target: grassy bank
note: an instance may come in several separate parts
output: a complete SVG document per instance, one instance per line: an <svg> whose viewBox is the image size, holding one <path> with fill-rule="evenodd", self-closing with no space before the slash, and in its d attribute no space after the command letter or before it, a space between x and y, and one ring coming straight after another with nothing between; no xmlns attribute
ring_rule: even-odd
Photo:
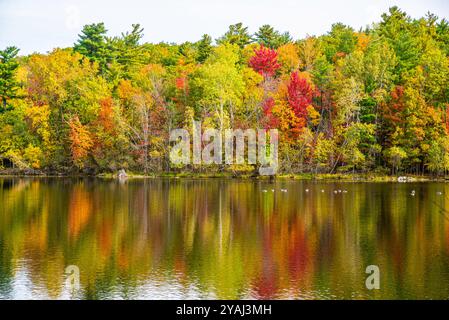
<svg viewBox="0 0 449 320"><path fill-rule="evenodd" d="M381 182L398 182L400 176L396 176L382 175L370 173L363 173L357 174L349 173L345 174L339 173L337 174L303 174L283 175L279 175L278 178L285 179L285 178L297 180L308 180L331 181L346 181L351 182L358 181ZM403 182L411 182L434 181L444 181L447 179L441 176L439 177L428 175L419 176L411 175L405 175L400 177L406 177Z"/></svg>
<svg viewBox="0 0 449 320"><path fill-rule="evenodd" d="M304 173L302 174L280 174L273 177L276 179L282 179L313 181L321 181L364 182L398 182L399 176L384 175L373 173L348 173L326 174L320 174ZM274 178L271 176L257 176L249 174L233 174L229 172L210 172L212 173L184 172L177 173L171 172L167 173L147 174L132 172L127 172L127 179L160 178L190 178L194 179L215 178L246 179L269 180ZM93 175L71 172L51 172L53 173L33 171L29 172L16 170L0 170L0 176L7 177L94 177L106 179L117 179L117 173L104 173ZM415 175L402 175L407 178L405 182L443 181L449 181L449 176Z"/></svg>
<svg viewBox="0 0 449 320"><path fill-rule="evenodd" d="M417 175L399 175L401 176L384 175L372 173L348 173L322 174L302 173L304 174L279 174L275 176L274 179L282 179L312 181L338 181L353 182L357 181L376 182L398 182L399 177L406 177L404 182L444 181L449 181L449 176ZM194 178L192 179L214 178L247 179L268 180L273 179L273 176L262 176L247 174L240 174L236 175L228 172L197 173L199 172L164 173L145 175L137 173L128 172L128 179L151 178ZM116 174L108 173L98 175L98 177L105 178L116 178Z"/></svg>

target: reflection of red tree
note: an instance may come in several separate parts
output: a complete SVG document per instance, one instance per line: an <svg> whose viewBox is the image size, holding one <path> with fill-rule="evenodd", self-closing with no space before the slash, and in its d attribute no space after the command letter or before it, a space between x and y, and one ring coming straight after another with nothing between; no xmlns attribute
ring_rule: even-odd
<svg viewBox="0 0 449 320"><path fill-rule="evenodd" d="M278 279L273 249L273 243L276 243L272 233L275 228L271 226L266 226L264 230L263 238L262 242L263 252L262 268L261 273L254 285L255 285L255 291L260 299L273 299L277 291L278 287L277 281Z"/></svg>
<svg viewBox="0 0 449 320"><path fill-rule="evenodd" d="M447 223L445 223L445 237L446 251L449 256L449 224Z"/></svg>
<svg viewBox="0 0 449 320"><path fill-rule="evenodd" d="M181 274L185 274L186 272L186 257L183 255L179 254L175 257L174 264L174 269L177 273Z"/></svg>
<svg viewBox="0 0 449 320"><path fill-rule="evenodd" d="M100 245L102 256L107 257L110 255L112 247L112 241L111 236L113 233L111 222L110 222L103 220L100 228L100 232L98 232L98 237L99 237L98 241Z"/></svg>
<svg viewBox="0 0 449 320"><path fill-rule="evenodd" d="M391 234L392 239L389 239L388 244L392 253L393 265L394 268L396 272L396 274L400 279L404 275L405 267L404 263L405 259L405 249L402 243L398 234L394 231L392 231L392 236Z"/></svg>
<svg viewBox="0 0 449 320"><path fill-rule="evenodd" d="M304 277L310 257L310 252L307 241L305 233L305 227L301 220L297 220L293 226L288 238L289 239L288 250L288 256L289 272L292 280L304 280Z"/></svg>
<svg viewBox="0 0 449 320"><path fill-rule="evenodd" d="M261 252L263 252L262 268L254 283L254 292L257 293L257 297L263 299L270 299L277 298L281 288L286 289L290 288L299 282L303 283L307 282L307 274L311 265L314 253L310 243L307 238L306 233L306 228L303 220L297 217L292 220L285 219L285 216L281 216L274 214L265 227L262 240Z"/></svg>

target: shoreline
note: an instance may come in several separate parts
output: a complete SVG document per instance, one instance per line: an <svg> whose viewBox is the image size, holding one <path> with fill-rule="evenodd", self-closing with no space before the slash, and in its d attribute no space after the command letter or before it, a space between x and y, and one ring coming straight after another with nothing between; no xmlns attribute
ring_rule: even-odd
<svg viewBox="0 0 449 320"><path fill-rule="evenodd" d="M175 173L143 174L128 172L125 180L150 179L164 178L179 179L229 179L252 180L287 180L310 181L323 181L346 182L396 182L400 183L415 182L449 182L449 176L415 175L399 175L395 176L370 173L342 174L343 173L331 174L313 174L309 173L299 174L281 174L273 176L237 175L226 173ZM87 178L110 179L119 179L116 173L104 173L92 175L76 173L44 173L42 172L30 174L22 172L0 172L0 178Z"/></svg>

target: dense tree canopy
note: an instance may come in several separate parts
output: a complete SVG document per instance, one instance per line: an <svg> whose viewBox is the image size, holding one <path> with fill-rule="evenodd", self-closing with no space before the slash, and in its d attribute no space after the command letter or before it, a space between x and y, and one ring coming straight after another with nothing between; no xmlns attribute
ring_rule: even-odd
<svg viewBox="0 0 449 320"><path fill-rule="evenodd" d="M172 128L191 128L192 119L202 120L203 125L218 128L277 128L280 132L280 173L325 172L434 173L441 174L449 170L449 23L432 14L414 20L396 6L381 16L381 21L364 30L357 31L341 23L335 23L327 34L293 41L289 33L282 33L265 24L253 36L241 22L230 26L228 31L214 43L207 33L197 42L180 44L142 43L143 29L137 24L119 36L109 37L104 23L85 25L73 48L57 49L49 53L18 57L18 48L10 47L0 52L0 165L59 171L109 172L122 168L139 172L153 173L184 170L224 170L219 166L177 168L170 165L168 137ZM255 166L233 166L224 169L234 172L258 172Z"/></svg>

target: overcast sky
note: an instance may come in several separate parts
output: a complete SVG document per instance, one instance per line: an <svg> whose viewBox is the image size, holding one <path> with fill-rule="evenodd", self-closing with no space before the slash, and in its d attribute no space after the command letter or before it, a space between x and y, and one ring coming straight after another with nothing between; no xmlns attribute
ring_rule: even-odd
<svg viewBox="0 0 449 320"><path fill-rule="evenodd" d="M0 49L12 45L18 46L23 54L48 51L55 47L67 47L74 43L83 25L98 22L104 22L111 35L117 35L130 29L132 23L140 23L145 29L145 42L173 42L196 41L205 33L210 34L214 39L223 34L231 23L243 22L254 33L262 24L270 24L280 31L289 31L295 39L308 35L319 35L328 31L332 23L342 22L357 29L380 20L380 15L393 5L397 5L413 17L420 17L429 11L441 17L449 18L449 0L365 0L298 0L151 0L42 0L0 0Z"/></svg>

